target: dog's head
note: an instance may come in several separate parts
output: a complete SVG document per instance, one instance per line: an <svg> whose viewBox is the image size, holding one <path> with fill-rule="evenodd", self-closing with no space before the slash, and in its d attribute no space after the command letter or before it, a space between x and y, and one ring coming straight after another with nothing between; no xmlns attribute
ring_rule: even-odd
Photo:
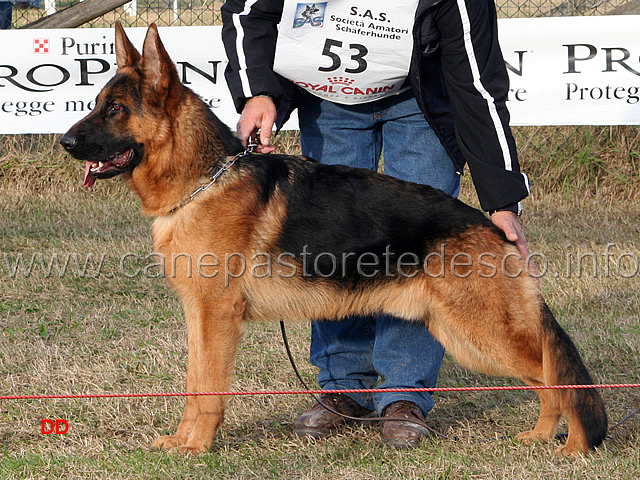
<svg viewBox="0 0 640 480"><path fill-rule="evenodd" d="M116 75L109 81L97 96L95 106L91 113L74 125L60 140L61 145L75 158L86 161L84 183L88 187L92 186L96 179L103 179L130 172L144 161L149 142L161 140L163 129L163 112L178 100L180 93L180 83L177 71L160 40L155 23L149 27L144 43L142 55L132 46L120 22L116 23L115 42L117 65Z"/></svg>

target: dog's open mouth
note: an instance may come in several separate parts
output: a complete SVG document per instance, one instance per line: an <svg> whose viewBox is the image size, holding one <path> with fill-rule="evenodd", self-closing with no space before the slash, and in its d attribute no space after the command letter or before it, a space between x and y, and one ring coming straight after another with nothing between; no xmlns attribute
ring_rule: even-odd
<svg viewBox="0 0 640 480"><path fill-rule="evenodd" d="M126 171L132 163L134 156L134 149L130 147L123 151L114 154L105 160L97 162L91 161L86 161L84 181L83 185L87 187L92 187L97 178L102 179L110 178Z"/></svg>

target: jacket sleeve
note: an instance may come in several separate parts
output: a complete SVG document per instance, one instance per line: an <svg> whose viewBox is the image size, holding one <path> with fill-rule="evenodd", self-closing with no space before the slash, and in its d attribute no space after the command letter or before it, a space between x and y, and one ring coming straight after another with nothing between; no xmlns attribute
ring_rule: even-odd
<svg viewBox="0 0 640 480"><path fill-rule="evenodd" d="M247 99L255 95L264 94L271 96L277 102L283 93L280 81L273 70L273 65L277 36L277 28L282 12L282 0L228 0L220 7L223 21L222 37L228 60L225 75L237 112L241 112Z"/></svg>
<svg viewBox="0 0 640 480"><path fill-rule="evenodd" d="M509 87L508 75L498 41L496 12L493 0L445 0L436 7L434 16L439 34L442 68L453 114L457 141L469 166L482 208L487 211L506 209L515 210L519 201L529 195L528 178L520 172L515 143L509 124L509 114L506 104Z"/></svg>

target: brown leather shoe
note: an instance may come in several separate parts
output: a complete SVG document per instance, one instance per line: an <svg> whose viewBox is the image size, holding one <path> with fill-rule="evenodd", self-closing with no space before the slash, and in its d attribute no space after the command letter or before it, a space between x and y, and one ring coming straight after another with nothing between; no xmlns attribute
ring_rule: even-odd
<svg viewBox="0 0 640 480"><path fill-rule="evenodd" d="M317 403L314 407L297 418L294 424L294 432L299 436L310 436L316 438L322 438L334 432L344 426L355 422L346 419L327 410ZM354 417L364 417L372 415L372 411L361 406L348 396L343 394L326 394L322 393L320 397L321 402L340 413Z"/></svg>
<svg viewBox="0 0 640 480"><path fill-rule="evenodd" d="M385 445L397 448L411 448L417 446L421 439L429 436L429 431L426 427L410 422L406 422L397 420L391 421L383 421L382 432L382 441ZM425 423L425 416L419 407L414 403L405 400L392 403L386 407L383 413L383 418L406 419L417 420Z"/></svg>

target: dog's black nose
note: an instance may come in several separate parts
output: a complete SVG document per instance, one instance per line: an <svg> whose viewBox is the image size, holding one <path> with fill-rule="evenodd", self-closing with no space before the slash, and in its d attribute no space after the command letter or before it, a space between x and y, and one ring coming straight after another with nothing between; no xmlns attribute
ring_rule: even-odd
<svg viewBox="0 0 640 480"><path fill-rule="evenodd" d="M68 135L64 135L60 140L60 143L66 150L71 151L77 146L78 142L76 137Z"/></svg>

